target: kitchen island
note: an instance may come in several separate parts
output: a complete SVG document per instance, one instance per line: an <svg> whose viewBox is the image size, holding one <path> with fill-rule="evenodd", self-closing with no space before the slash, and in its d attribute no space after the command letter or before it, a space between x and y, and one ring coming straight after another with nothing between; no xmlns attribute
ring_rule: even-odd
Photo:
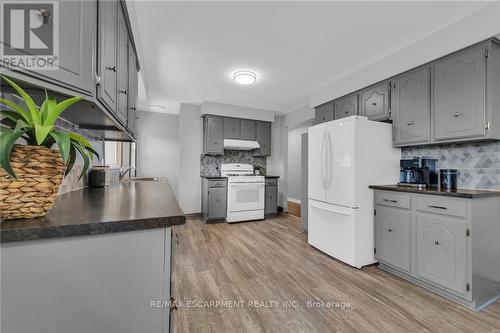
<svg viewBox="0 0 500 333"><path fill-rule="evenodd" d="M104 188L87 188L60 195L53 208L46 217L4 221L0 224L1 246L1 303L1 332L169 332L170 320L168 304L170 297L170 279L172 263L172 227L184 224L185 218L168 183L164 179L156 182L127 182L116 183Z"/></svg>

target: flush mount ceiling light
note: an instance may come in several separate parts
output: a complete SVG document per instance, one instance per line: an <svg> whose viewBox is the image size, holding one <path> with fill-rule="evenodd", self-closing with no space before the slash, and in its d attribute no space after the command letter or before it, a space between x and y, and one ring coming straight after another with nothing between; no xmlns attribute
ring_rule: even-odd
<svg viewBox="0 0 500 333"><path fill-rule="evenodd" d="M156 111L158 112L163 110L166 108L162 105L150 105L147 107L151 110L149 111Z"/></svg>
<svg viewBox="0 0 500 333"><path fill-rule="evenodd" d="M242 71L237 71L233 73L233 80L237 83L243 85L250 85L255 83L257 78L257 76L254 72L246 70L240 70Z"/></svg>

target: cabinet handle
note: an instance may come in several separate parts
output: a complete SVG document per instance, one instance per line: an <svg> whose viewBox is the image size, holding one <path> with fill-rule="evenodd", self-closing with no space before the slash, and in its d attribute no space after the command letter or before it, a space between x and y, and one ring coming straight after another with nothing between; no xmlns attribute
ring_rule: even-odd
<svg viewBox="0 0 500 333"><path fill-rule="evenodd" d="M437 240L435 240L434 243L436 245L440 245L440 242Z"/></svg>
<svg viewBox="0 0 500 333"><path fill-rule="evenodd" d="M411 126L415 124L413 121L408 121L407 124L409 126Z"/></svg>
<svg viewBox="0 0 500 333"><path fill-rule="evenodd" d="M48 9L44 8L40 8L37 14L42 18L43 22L43 24L46 24L48 22L48 18L51 17L50 12Z"/></svg>
<svg viewBox="0 0 500 333"><path fill-rule="evenodd" d="M452 117L457 118L462 116L462 113L458 112L457 112L452 115L454 116Z"/></svg>
<svg viewBox="0 0 500 333"><path fill-rule="evenodd" d="M121 93L125 95L127 95L127 90L120 90L119 93Z"/></svg>
<svg viewBox="0 0 500 333"><path fill-rule="evenodd" d="M175 244L178 245L179 245L180 241L179 240L179 234L177 233L175 233Z"/></svg>
<svg viewBox="0 0 500 333"><path fill-rule="evenodd" d="M432 205L428 205L428 207L438 209L446 210L448 209L447 207Z"/></svg>
<svg viewBox="0 0 500 333"><path fill-rule="evenodd" d="M394 230L390 227L386 230L388 230L388 232L392 232Z"/></svg>
<svg viewBox="0 0 500 333"><path fill-rule="evenodd" d="M136 107L132 107L129 109L133 110L136 110Z"/></svg>
<svg viewBox="0 0 500 333"><path fill-rule="evenodd" d="M108 70L115 72L116 72L116 66L106 66L105 69Z"/></svg>
<svg viewBox="0 0 500 333"><path fill-rule="evenodd" d="M375 102L370 103L373 105L371 106L376 106L378 104Z"/></svg>
<svg viewBox="0 0 500 333"><path fill-rule="evenodd" d="M392 200L383 198L385 199L382 200L386 202L396 203L399 201L396 200Z"/></svg>

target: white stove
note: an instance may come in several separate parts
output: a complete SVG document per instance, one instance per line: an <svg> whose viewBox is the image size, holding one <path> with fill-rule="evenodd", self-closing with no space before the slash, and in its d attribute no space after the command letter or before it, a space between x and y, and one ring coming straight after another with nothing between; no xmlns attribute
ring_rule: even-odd
<svg viewBox="0 0 500 333"><path fill-rule="evenodd" d="M220 170L222 176L228 178L228 192L227 213L226 220L228 223L252 220L264 219L264 204L265 176L255 176L253 166L249 164L221 164Z"/></svg>

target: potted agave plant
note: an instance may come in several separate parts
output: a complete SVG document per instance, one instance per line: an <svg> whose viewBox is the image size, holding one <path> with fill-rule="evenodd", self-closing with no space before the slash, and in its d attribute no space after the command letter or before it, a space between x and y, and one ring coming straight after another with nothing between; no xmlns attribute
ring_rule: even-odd
<svg viewBox="0 0 500 333"><path fill-rule="evenodd" d="M36 105L32 98L20 87L10 79L2 75L1 79L6 81L18 94L18 98L25 102L20 104L4 98L0 98L0 202L0 218L5 219L38 217L46 215L55 202L63 178L72 168L78 155L83 158L83 168L79 179L85 175L94 156L98 156L87 140L78 134L61 130L55 126L56 121L64 110L81 100L81 97L73 97L57 103L55 98L45 93L45 99L40 106ZM27 144L17 144L22 138ZM58 149L52 149L56 144Z"/></svg>

